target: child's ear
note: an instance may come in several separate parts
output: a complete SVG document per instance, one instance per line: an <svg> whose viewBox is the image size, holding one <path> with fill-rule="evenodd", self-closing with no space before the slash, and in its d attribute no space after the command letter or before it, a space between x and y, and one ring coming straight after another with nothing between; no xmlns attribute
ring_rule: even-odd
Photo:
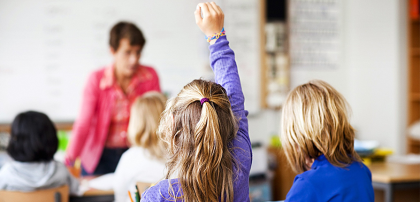
<svg viewBox="0 0 420 202"><path fill-rule="evenodd" d="M307 156L305 156L305 162L308 167L311 168L313 163L315 159L316 158L311 158Z"/></svg>

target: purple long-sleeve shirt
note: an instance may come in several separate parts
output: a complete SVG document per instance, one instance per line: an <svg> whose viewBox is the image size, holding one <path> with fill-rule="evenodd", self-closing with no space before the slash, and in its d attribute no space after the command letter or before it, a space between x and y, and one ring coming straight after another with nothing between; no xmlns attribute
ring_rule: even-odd
<svg viewBox="0 0 420 202"><path fill-rule="evenodd" d="M218 38L215 44L209 46L211 66L215 75L215 82L223 86L225 89L231 103L232 110L239 119L239 129L235 138L230 146L233 148L233 155L238 165L236 169L234 166L234 197L234 202L244 202L249 201L249 173L252 161L252 154L251 145L248 132L248 122L247 117L248 113L244 108L244 96L241 87L240 80L233 50L229 47L229 43L225 36ZM167 179L159 182L159 183L145 191L142 196L142 202L150 201L154 202L175 201L169 194L170 189L168 184L171 183L174 190L175 191L170 193L177 193L176 197L182 195L179 191L180 187L178 183L178 179Z"/></svg>

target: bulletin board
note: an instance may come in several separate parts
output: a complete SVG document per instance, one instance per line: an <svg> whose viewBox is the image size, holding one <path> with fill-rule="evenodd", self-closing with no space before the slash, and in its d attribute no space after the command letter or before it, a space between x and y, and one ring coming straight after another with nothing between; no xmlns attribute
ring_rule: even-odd
<svg viewBox="0 0 420 202"><path fill-rule="evenodd" d="M311 69L315 70L320 69L338 69L342 58L342 32L342 20L343 16L341 0L289 0L288 6L289 14L288 19L289 24L290 62L291 69Z"/></svg>

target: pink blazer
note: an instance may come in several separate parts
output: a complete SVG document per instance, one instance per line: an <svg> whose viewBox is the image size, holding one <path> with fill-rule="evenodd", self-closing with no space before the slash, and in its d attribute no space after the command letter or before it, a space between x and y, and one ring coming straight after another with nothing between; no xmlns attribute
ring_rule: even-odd
<svg viewBox="0 0 420 202"><path fill-rule="evenodd" d="M66 161L73 161L80 156L84 169L88 172L92 173L96 168L101 156L107 137L111 118L111 114L115 100L116 92L112 86L115 81L115 78L113 74L113 66L112 65L100 69L92 73L89 77L83 93L83 96L81 110L78 118L74 124L73 127L71 140L66 155ZM149 91L160 91L159 79L157 74L153 68L141 65L137 74L140 81L135 88L135 92L140 96Z"/></svg>

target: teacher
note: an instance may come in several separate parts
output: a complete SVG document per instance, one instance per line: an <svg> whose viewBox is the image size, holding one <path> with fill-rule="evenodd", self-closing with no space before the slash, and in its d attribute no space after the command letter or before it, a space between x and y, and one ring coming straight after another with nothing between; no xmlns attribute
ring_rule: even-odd
<svg viewBox="0 0 420 202"><path fill-rule="evenodd" d="M65 162L67 166L73 166L75 159L80 157L82 165L82 175L99 175L114 172L121 156L128 149L127 132L127 127L129 122L130 112L130 108L135 98L149 91L160 91L159 79L157 74L153 68L139 64L141 53L146 41L140 29L133 24L128 22L118 22L111 30L109 43L114 62L110 65L93 72L88 79L83 94L81 110L78 118L74 124L70 143L66 153Z"/></svg>

